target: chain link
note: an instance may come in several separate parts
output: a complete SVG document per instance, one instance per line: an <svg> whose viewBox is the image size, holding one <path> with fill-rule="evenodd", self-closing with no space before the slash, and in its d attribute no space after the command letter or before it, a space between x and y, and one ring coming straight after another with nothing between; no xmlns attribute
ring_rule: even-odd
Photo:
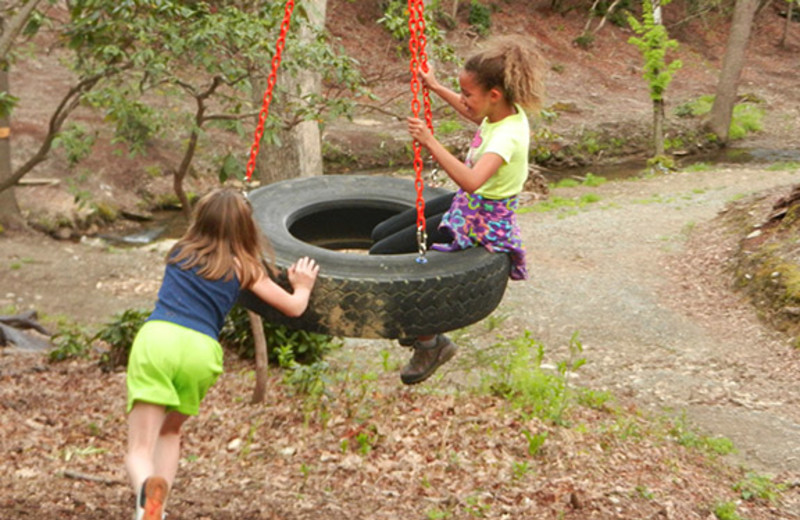
<svg viewBox="0 0 800 520"><path fill-rule="evenodd" d="M419 79L420 71L428 72L428 65L426 47L427 40L425 34L424 0L408 0L409 24L410 35L409 40L411 81L410 86L412 95L411 108L413 117L420 118L420 109L424 109L424 118L429 129L433 134L432 114L430 98L427 86ZM426 263L427 237L425 215L425 203L423 195L424 185L422 174L424 163L422 156L422 145L415 139L412 144L414 156L413 163L415 173L416 202L417 218L417 243L419 255L417 262Z"/></svg>
<svg viewBox="0 0 800 520"><path fill-rule="evenodd" d="M294 0L287 0L285 9L284 18L281 24L279 37L276 46L276 51L271 62L271 71L268 77L267 85L262 102L262 107L259 113L259 118L254 137L254 141L251 147L250 154L246 169L245 182L250 184L255 167L256 161L259 151L260 143L263 136L265 123L268 115L274 87L277 80L277 72L281 61L282 53L285 47L286 37L288 32L295 3Z"/></svg>

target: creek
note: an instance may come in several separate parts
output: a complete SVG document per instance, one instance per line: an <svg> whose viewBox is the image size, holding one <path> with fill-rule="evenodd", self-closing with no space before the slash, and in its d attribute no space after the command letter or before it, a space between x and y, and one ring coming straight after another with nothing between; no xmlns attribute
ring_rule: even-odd
<svg viewBox="0 0 800 520"><path fill-rule="evenodd" d="M700 164L714 165L735 164L751 164L755 166L762 166L773 163L790 162L800 162L800 150L794 149L778 150L759 148L726 148L715 150L705 154L698 154L677 158L677 167L681 169ZM108 234L101 237L115 245L130 246L140 246L165 238L177 238L186 230L186 220L181 211L169 210L161 210L153 213L152 219L144 223L132 232L123 234ZM636 159L607 164L599 164L573 168L559 169L544 169L543 174L550 183L556 183L564 179L583 179L588 174L605 178L609 180L621 180L639 177L648 171L645 159ZM398 168L353 173L388 174L397 174Z"/></svg>

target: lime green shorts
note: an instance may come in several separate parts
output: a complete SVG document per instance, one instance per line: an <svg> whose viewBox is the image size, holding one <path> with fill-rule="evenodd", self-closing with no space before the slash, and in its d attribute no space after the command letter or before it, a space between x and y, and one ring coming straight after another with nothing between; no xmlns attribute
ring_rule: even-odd
<svg viewBox="0 0 800 520"><path fill-rule="evenodd" d="M201 400L223 371L223 353L220 344L208 335L166 321L148 321L138 332L132 346L127 369L127 409L129 413L136 400L165 406L168 411L175 411L187 415L198 415Z"/></svg>

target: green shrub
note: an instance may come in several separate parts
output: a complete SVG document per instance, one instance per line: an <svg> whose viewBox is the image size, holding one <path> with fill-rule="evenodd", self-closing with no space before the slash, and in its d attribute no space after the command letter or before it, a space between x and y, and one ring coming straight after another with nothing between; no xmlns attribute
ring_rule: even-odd
<svg viewBox="0 0 800 520"><path fill-rule="evenodd" d="M785 484L775 483L771 478L751 472L748 472L743 480L739 481L733 487L734 491L739 492L742 499L748 501L752 501L758 499L769 501L771 503L775 503L779 500L780 495L787 487Z"/></svg>
<svg viewBox="0 0 800 520"><path fill-rule="evenodd" d="M149 316L150 311L144 310L129 309L115 315L111 322L107 323L92 339L104 341L110 349L101 355L100 364L104 369L112 370L121 366L126 366L132 344L136 334Z"/></svg>
<svg viewBox="0 0 800 520"><path fill-rule="evenodd" d="M542 366L545 350L543 344L533 338L528 330L523 335L508 342L508 357L506 361L495 365L497 375L489 381L489 388L491 392L506 399L525 416L536 417L558 424L562 422L564 412L568 403L570 374L585 364L585 359L575 357L582 352L582 345L575 333L569 343L570 355L568 359L558 363L555 370L549 370Z"/></svg>
<svg viewBox="0 0 800 520"><path fill-rule="evenodd" d="M271 323L264 321L264 329L268 350L269 360L274 363L279 363L279 348L288 350L292 355L292 359L302 364L312 364L323 359L325 355L334 349L341 346L341 341L333 336L311 332L291 329L285 326ZM237 305L229 314L220 336L220 341L225 347L234 351L240 356L247 359L254 359L254 342L248 314L245 308Z"/></svg>
<svg viewBox="0 0 800 520"><path fill-rule="evenodd" d="M491 27L491 9L477 0L471 0L470 9L468 17L468 22L472 28L476 30L480 35L484 36L488 34Z"/></svg>
<svg viewBox="0 0 800 520"><path fill-rule="evenodd" d="M55 347L49 352L48 357L50 362L57 362L75 359L88 359L91 353L91 339L82 328L76 325L62 327L51 339Z"/></svg>
<svg viewBox="0 0 800 520"><path fill-rule="evenodd" d="M734 108L731 122L729 130L729 140L743 139L747 134L757 132L761 130L763 126L762 122L764 115L764 111L761 107L751 104L737 104Z"/></svg>

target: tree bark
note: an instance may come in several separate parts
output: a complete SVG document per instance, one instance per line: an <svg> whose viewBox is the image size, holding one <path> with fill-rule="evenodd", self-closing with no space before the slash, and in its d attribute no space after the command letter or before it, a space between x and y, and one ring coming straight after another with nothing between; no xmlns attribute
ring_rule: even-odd
<svg viewBox="0 0 800 520"><path fill-rule="evenodd" d="M4 228L15 229L23 227L23 222L14 189L10 188L0 192L0 227ZM0 180L11 176L11 170L10 123L10 119L7 115L3 115L0 119ZM0 92L8 92L8 72L6 62L0 63Z"/></svg>
<svg viewBox="0 0 800 520"><path fill-rule="evenodd" d="M41 0L30 0L9 20L0 17L0 92L7 93L9 89L8 73L9 65L6 59L15 39ZM14 189L0 190L0 227L14 229L24 227L24 222L22 218ZM5 114L0 119L0 181L10 178L12 174L10 134L10 114Z"/></svg>
<svg viewBox="0 0 800 520"><path fill-rule="evenodd" d="M734 106L736 101L737 90L744 62L748 42L754 17L759 1L755 0L736 0L732 24L720 75L718 82L715 99L706 125L708 129L716 135L721 146L727 144Z"/></svg>
<svg viewBox="0 0 800 520"><path fill-rule="evenodd" d="M665 152L664 135L663 129L665 116L664 103L663 99L653 101L654 127L654 134L655 156L659 157L663 156Z"/></svg>
<svg viewBox="0 0 800 520"><path fill-rule="evenodd" d="M280 144L265 151L269 154L269 160L257 161L257 175L263 185L290 178L322 175L323 171L321 141L321 136L318 121L312 120L293 123L278 131L278 137ZM310 94L319 94L321 90L321 76L313 70L301 70L294 76L287 74L279 75L279 80L285 87L284 91L301 98ZM307 2L308 25L304 24L299 30L301 45L313 38L315 31L311 28L324 26L327 4L327 0L315 0ZM291 104L285 103L274 103L270 106L283 120L292 121L295 117L280 108ZM291 50L287 49L288 56L283 59L291 59ZM254 93L256 98L260 101L260 94Z"/></svg>

